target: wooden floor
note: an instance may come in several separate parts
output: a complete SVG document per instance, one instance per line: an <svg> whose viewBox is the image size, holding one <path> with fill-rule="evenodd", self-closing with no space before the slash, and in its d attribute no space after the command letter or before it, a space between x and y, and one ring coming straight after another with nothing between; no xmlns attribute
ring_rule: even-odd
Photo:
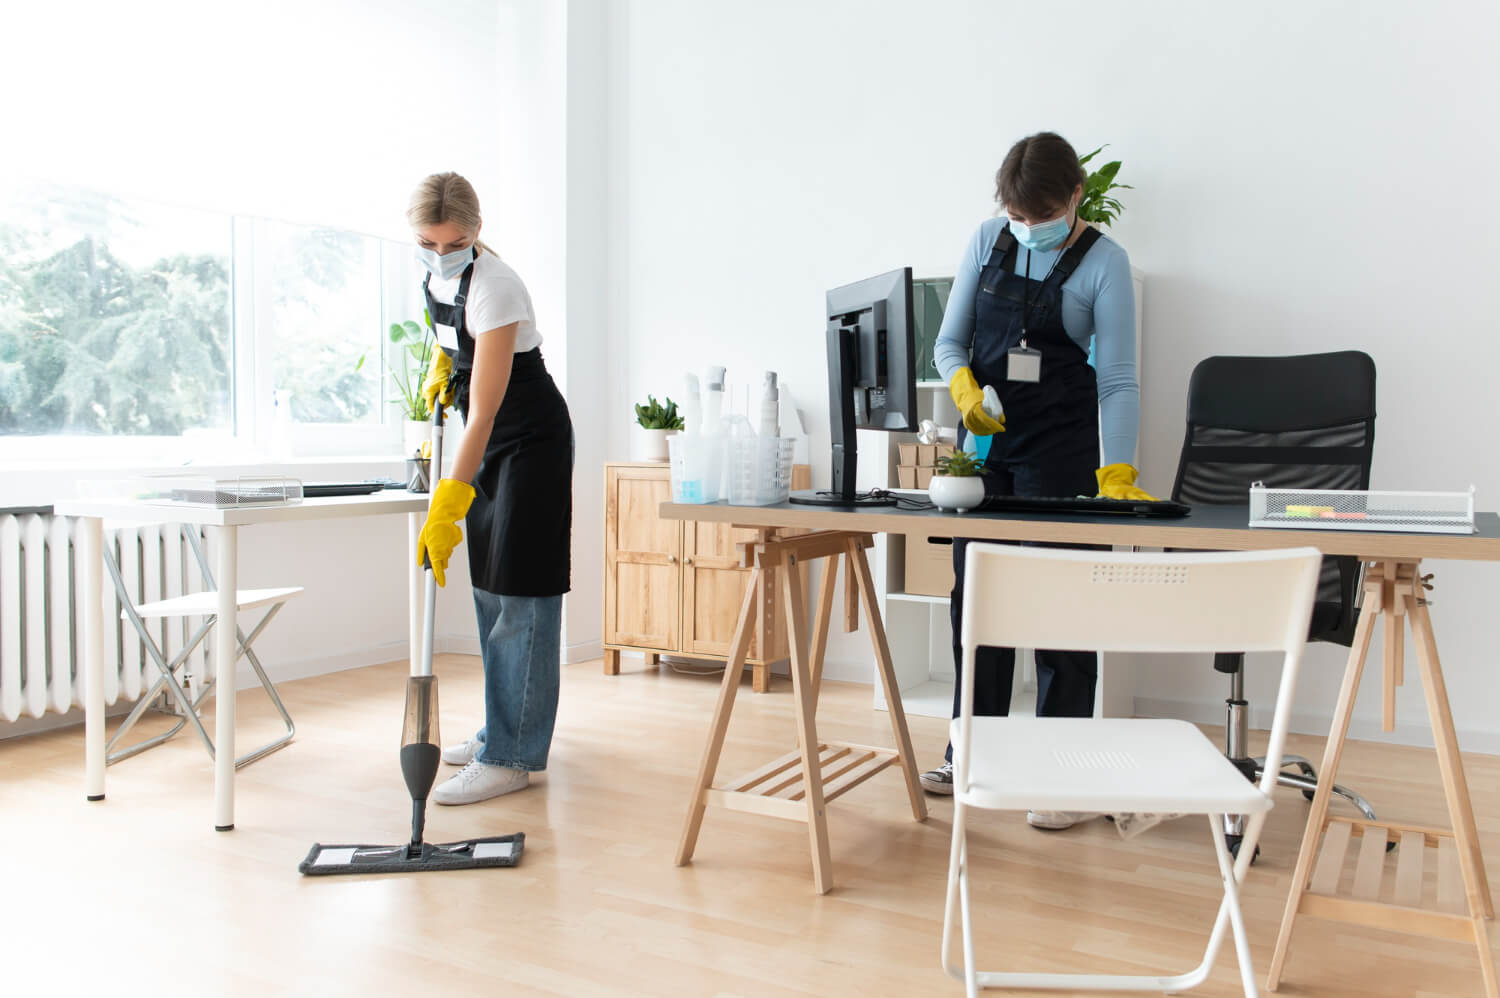
<svg viewBox="0 0 1500 998"><path fill-rule="evenodd" d="M836 890L826 898L813 895L804 826L710 809L693 865L679 870L671 861L718 682L625 660L625 674L604 678L597 663L566 667L550 770L523 793L466 808L432 808L427 831L434 841L525 831L526 855L517 869L358 878L303 879L295 867L313 842L402 843L410 809L397 764L405 663L317 677L281 687L300 730L294 745L240 772L236 832L211 831L212 771L206 753L190 736L110 768L107 802L84 802L81 727L0 743L0 948L6 993L82 993L184 995L960 995L938 964L951 803L935 798L926 824L912 823L898 773L888 771L829 807ZM1104 821L1049 835L1008 814L979 816L972 834L981 961L988 969L1178 971L1196 963L1219 890L1203 819L1171 822L1127 843ZM1283 994L1338 996L1474 995L1480 992L1478 965L1470 947L1303 920L1294 939ZM1354 742L1346 753L1345 781L1362 789L1384 817L1446 824L1429 751ZM1297 792L1282 793L1243 896L1259 978L1263 980L1307 806ZM767 696L740 694L722 774L746 770L794 745L792 705L785 679ZM890 745L887 715L871 711L869 686L827 683L821 718L824 737ZM439 657L444 735L454 742L478 727L483 706L477 659ZM1471 756L1468 769L1492 877L1500 877L1500 758ZM911 717L919 762L937 762L946 737L943 720ZM241 746L274 730L263 696L241 697ZM1226 945L1211 979L1196 995L1239 995L1231 946ZM1322 739L1294 738L1291 750L1318 757Z"/></svg>

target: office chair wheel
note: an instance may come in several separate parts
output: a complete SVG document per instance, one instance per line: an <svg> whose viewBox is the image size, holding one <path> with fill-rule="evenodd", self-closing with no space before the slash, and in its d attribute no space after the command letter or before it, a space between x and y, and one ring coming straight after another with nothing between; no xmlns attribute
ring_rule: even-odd
<svg viewBox="0 0 1500 998"><path fill-rule="evenodd" d="M1233 857L1237 859L1243 837L1237 834L1226 834L1225 837L1228 850ZM1257 845L1251 861L1252 865L1257 861L1260 853L1260 847Z"/></svg>

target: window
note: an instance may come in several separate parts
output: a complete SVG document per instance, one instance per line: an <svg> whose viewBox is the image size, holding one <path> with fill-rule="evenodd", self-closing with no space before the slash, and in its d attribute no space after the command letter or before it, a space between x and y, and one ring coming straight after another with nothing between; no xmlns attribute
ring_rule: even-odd
<svg viewBox="0 0 1500 998"><path fill-rule="evenodd" d="M387 372L401 363L383 332L391 323L421 318L422 306L409 246L358 233L172 207L46 185L31 185L0 201L0 453L10 457L115 456L180 460L185 436L235 444L227 453L264 455L291 433L297 455L392 453L402 414L389 403L400 394Z"/></svg>
<svg viewBox="0 0 1500 998"><path fill-rule="evenodd" d="M37 192L0 208L0 433L129 436L177 436L187 429L232 427L231 340L231 223L227 217L154 206L132 205L104 195Z"/></svg>

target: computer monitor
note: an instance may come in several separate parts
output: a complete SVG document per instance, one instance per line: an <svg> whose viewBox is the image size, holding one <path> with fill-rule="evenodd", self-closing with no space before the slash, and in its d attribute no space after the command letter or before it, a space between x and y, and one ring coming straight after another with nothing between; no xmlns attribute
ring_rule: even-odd
<svg viewBox="0 0 1500 998"><path fill-rule="evenodd" d="M793 503L842 506L895 504L894 497L861 495L855 491L858 428L896 432L916 432L917 423L912 269L904 268L827 291L826 326L832 457L832 488L826 492L791 497Z"/></svg>

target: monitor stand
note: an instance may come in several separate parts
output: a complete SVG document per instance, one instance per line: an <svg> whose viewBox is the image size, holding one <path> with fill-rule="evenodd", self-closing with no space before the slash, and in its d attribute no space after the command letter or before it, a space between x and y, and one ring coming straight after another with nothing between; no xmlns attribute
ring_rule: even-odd
<svg viewBox="0 0 1500 998"><path fill-rule="evenodd" d="M885 507L897 505L897 497L880 490L861 494L855 491L857 448L854 397L856 330L851 328L830 327L828 331L828 359L830 372L838 371L838 377L830 377L830 433L832 448L832 490L792 496L788 500L791 504L845 508Z"/></svg>

